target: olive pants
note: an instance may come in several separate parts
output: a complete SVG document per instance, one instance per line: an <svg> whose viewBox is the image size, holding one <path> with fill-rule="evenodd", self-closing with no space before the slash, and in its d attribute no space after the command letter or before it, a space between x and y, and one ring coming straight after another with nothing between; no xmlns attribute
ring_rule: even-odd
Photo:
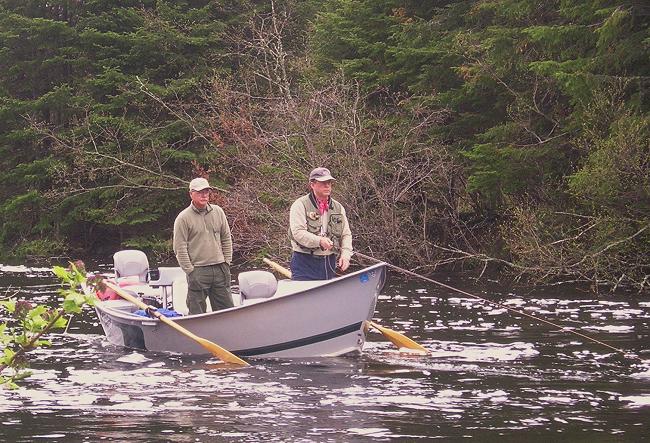
<svg viewBox="0 0 650 443"><path fill-rule="evenodd" d="M189 310L189 314L197 314L206 312L206 298L209 297L210 303L213 311L234 307L231 294L231 281L230 268L228 264L224 262L219 264L195 267L193 271L187 275L188 288L187 299L187 305Z"/></svg>

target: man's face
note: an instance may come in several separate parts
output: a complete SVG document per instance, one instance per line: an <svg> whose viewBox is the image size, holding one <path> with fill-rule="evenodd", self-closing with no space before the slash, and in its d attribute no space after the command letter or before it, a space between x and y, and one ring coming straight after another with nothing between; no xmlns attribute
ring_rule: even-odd
<svg viewBox="0 0 650 443"><path fill-rule="evenodd" d="M321 200L325 200L330 197L332 190L333 182L332 180L324 181L319 181L315 180L310 182L311 189L312 189L317 199Z"/></svg>
<svg viewBox="0 0 650 443"><path fill-rule="evenodd" d="M190 191L190 195L192 202L194 206L200 209L204 208L209 201L210 195L210 189L209 188L199 191Z"/></svg>

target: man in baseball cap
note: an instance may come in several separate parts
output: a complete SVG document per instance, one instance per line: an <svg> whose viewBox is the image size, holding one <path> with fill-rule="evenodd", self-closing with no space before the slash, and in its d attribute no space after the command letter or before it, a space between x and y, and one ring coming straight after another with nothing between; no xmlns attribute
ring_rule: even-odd
<svg viewBox="0 0 650 443"><path fill-rule="evenodd" d="M337 201L331 198L333 184L336 180L331 174L330 170L324 167L319 167L312 170L309 175L309 182L310 192L293 203L290 210L290 221L289 236L292 248L291 268L293 280L323 280L335 278L337 266L341 272L346 271L349 266L352 253L352 237L344 207Z"/></svg>
<svg viewBox="0 0 650 443"><path fill-rule="evenodd" d="M186 274L188 284L187 303L190 314L206 313L208 300L213 311L232 307L230 266L233 254L233 246L230 228L223 209L217 205L209 203L211 187L207 179L200 177L191 180L189 187L190 205L179 214L174 222L173 247L179 265Z"/></svg>

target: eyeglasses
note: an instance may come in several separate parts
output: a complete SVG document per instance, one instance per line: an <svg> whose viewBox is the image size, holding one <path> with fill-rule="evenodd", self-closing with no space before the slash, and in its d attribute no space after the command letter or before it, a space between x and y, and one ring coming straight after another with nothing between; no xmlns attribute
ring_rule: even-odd
<svg viewBox="0 0 650 443"><path fill-rule="evenodd" d="M209 195L210 191L210 189L208 188L201 190L193 190L191 191L199 194L202 195Z"/></svg>

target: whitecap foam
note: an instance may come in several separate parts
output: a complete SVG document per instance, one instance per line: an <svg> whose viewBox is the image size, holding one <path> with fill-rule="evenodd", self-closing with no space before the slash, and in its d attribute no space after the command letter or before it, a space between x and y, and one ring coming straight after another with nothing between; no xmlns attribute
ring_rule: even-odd
<svg viewBox="0 0 650 443"><path fill-rule="evenodd" d="M650 363L646 359L644 367L647 368L643 371L631 374L630 376L633 378L642 379L650 379Z"/></svg>
<svg viewBox="0 0 650 443"><path fill-rule="evenodd" d="M562 396L542 396L544 397L539 397L539 400L547 403L560 404L572 404L576 403L576 400L570 397Z"/></svg>
<svg viewBox="0 0 650 443"><path fill-rule="evenodd" d="M386 428L348 428L347 431L351 434L362 436L385 437L387 432L391 432Z"/></svg>
<svg viewBox="0 0 650 443"><path fill-rule="evenodd" d="M590 326L585 326L580 329L585 329L599 331L604 331L610 333L629 333L634 331L634 327L625 325L612 325L600 326L588 325Z"/></svg>
<svg viewBox="0 0 650 443"><path fill-rule="evenodd" d="M487 313L486 314L486 315L493 316L504 314L508 312L508 310L504 308L500 309L494 309Z"/></svg>
<svg viewBox="0 0 650 443"><path fill-rule="evenodd" d="M116 359L116 361L126 363L140 364L152 360L139 353L135 352L132 353L127 355Z"/></svg>
<svg viewBox="0 0 650 443"><path fill-rule="evenodd" d="M608 306L626 306L629 304L626 302L622 302L606 301L600 300L602 301L598 301L598 304Z"/></svg>
<svg viewBox="0 0 650 443"><path fill-rule="evenodd" d="M41 267L27 267L24 265L0 265L0 272L11 273L31 274L38 273L52 273L51 268Z"/></svg>
<svg viewBox="0 0 650 443"><path fill-rule="evenodd" d="M144 400L139 400L123 403L119 403L109 406L108 409L129 411L147 413L156 413L153 410L153 402Z"/></svg>
<svg viewBox="0 0 650 443"><path fill-rule="evenodd" d="M460 358L466 361L511 361L523 358L528 358L540 354L531 343L515 342L507 345L503 345L494 343L487 343L479 345L475 344L447 344L445 349L439 349L431 351L431 356L435 358Z"/></svg>
<svg viewBox="0 0 650 443"><path fill-rule="evenodd" d="M650 394L648 395L638 395L624 396L619 398L619 400L625 402L629 402L625 406L628 408L634 408L645 407L650 406Z"/></svg>
<svg viewBox="0 0 650 443"><path fill-rule="evenodd" d="M644 311L637 309L625 309L621 310L617 310L612 312L613 317L617 319L626 319L635 317L643 315Z"/></svg>

